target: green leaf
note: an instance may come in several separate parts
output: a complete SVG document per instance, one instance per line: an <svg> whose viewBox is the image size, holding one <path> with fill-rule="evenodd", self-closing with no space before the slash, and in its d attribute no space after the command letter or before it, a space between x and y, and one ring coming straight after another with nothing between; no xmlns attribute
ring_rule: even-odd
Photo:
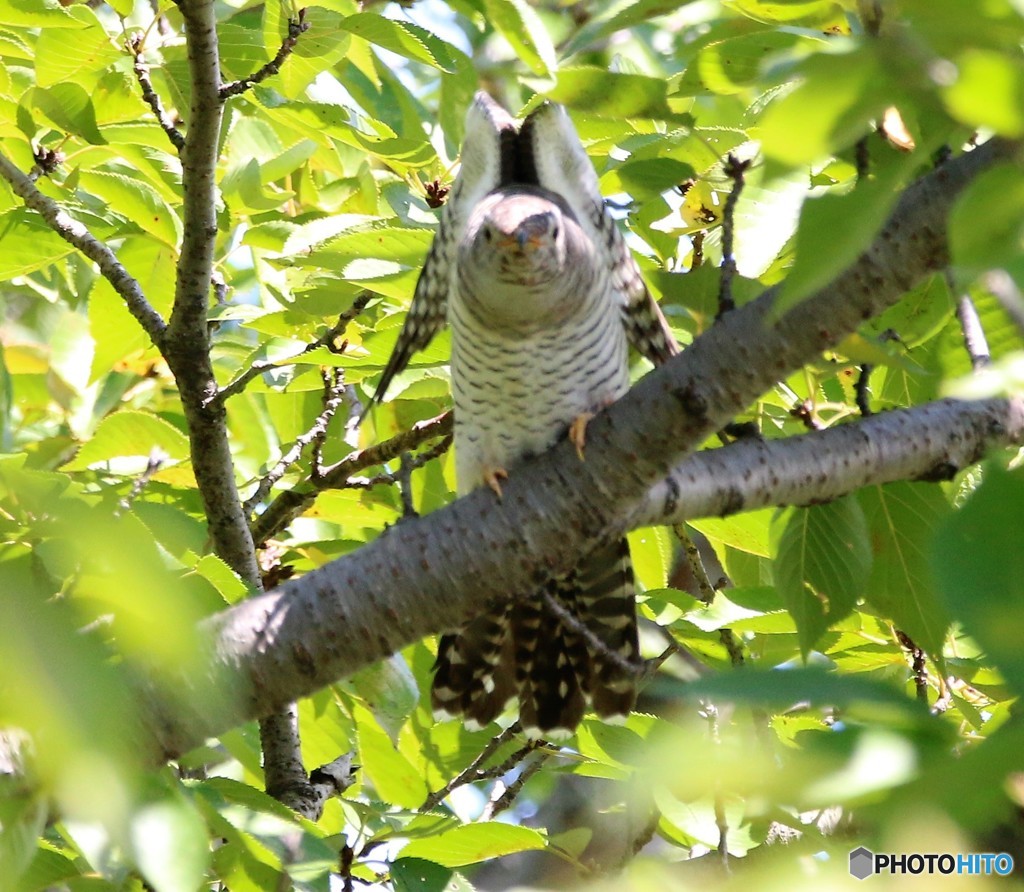
<svg viewBox="0 0 1024 892"><path fill-rule="evenodd" d="M387 18L376 13L359 13L347 17L340 22L339 27L369 42L409 59L424 63L439 70L450 73L456 71L450 56L439 58L440 53L435 53L427 44L432 43L435 51L440 41L435 37L430 41L430 33L416 25Z"/></svg>
<svg viewBox="0 0 1024 892"><path fill-rule="evenodd" d="M82 138L88 142L97 145L105 144L106 140L101 134L97 126L95 111L90 93L77 83L67 82L55 84L47 88L36 87L31 97L37 107L58 127Z"/></svg>
<svg viewBox="0 0 1024 892"><path fill-rule="evenodd" d="M104 70L119 60L122 55L113 44L93 11L85 5L70 7L69 12L82 22L83 28L74 31L61 28L44 28L39 35L36 45L35 66L38 87L48 87L62 83L73 83L90 89L95 86Z"/></svg>
<svg viewBox="0 0 1024 892"><path fill-rule="evenodd" d="M804 202L796 237L796 260L782 287L782 293L771 310L776 318L801 300L817 291L854 263L881 227L900 194L887 179L866 181L845 195L825 194Z"/></svg>
<svg viewBox="0 0 1024 892"><path fill-rule="evenodd" d="M47 814L46 800L20 796L0 799L0 865L5 873L0 879L0 888L8 889L7 882L13 884L29 867L37 855L37 839L45 830ZM28 886L27 877L17 886L19 890Z"/></svg>
<svg viewBox="0 0 1024 892"><path fill-rule="evenodd" d="M537 830L498 822L489 822L461 826L424 839L413 840L402 851L402 858L420 858L448 867L456 867L480 862L518 852L543 849L546 844L545 836Z"/></svg>
<svg viewBox="0 0 1024 892"><path fill-rule="evenodd" d="M927 556L933 536L951 510L939 487L935 484L900 482L878 487L868 487L857 493L869 526L874 559L864 598L911 638L920 647L934 656L941 655L949 621L947 611L939 598Z"/></svg>
<svg viewBox="0 0 1024 892"><path fill-rule="evenodd" d="M627 0L612 4L606 9L598 9L597 14L576 31L562 50L563 56L567 58L583 48L621 30L625 30L654 18L674 12L696 1L694 0Z"/></svg>
<svg viewBox="0 0 1024 892"><path fill-rule="evenodd" d="M188 438L172 425L155 415L141 411L127 410L108 415L99 425L91 440L84 444L73 459L63 467L68 471L84 470L94 465L124 458L144 458L148 460L155 450L161 451L169 462L183 461L189 457Z"/></svg>
<svg viewBox="0 0 1024 892"><path fill-rule="evenodd" d="M79 179L82 188L99 197L113 210L139 225L142 229L171 248L177 248L182 236L182 223L178 216L153 187L141 180L116 173L97 171L81 171Z"/></svg>
<svg viewBox="0 0 1024 892"><path fill-rule="evenodd" d="M535 75L546 77L553 72L557 64L555 49L543 24L532 7L522 0L483 0L483 5L489 22L508 42Z"/></svg>
<svg viewBox="0 0 1024 892"><path fill-rule="evenodd" d="M382 800L407 808L418 808L427 797L428 791L425 781L409 761L396 749L387 735L382 731L374 718L365 708L357 707L355 715L358 727L359 761ZM427 858L442 863L437 858Z"/></svg>
<svg viewBox="0 0 1024 892"><path fill-rule="evenodd" d="M790 32L764 29L708 44L700 50L694 63L690 65L675 85L676 94L693 95L710 92L723 95L745 92L760 85L764 70L771 56L811 42L806 36ZM824 42L819 37L817 49L823 48Z"/></svg>
<svg viewBox="0 0 1024 892"><path fill-rule="evenodd" d="M1019 471L1008 473L989 465L982 484L959 510L953 513L939 526L928 552L928 557L945 604L970 635L977 641L1019 694L1024 693L1024 651L1020 643L1024 634L1024 552L1021 541L1024 512L1024 475Z"/></svg>
<svg viewBox="0 0 1024 892"><path fill-rule="evenodd" d="M17 26L77 29L86 27L57 0L4 0L0 5L0 23Z"/></svg>
<svg viewBox="0 0 1024 892"><path fill-rule="evenodd" d="M875 56L866 49L840 55L824 55L811 57L802 69L806 78L795 89L772 102L762 117L758 133L765 154L792 166L807 165L822 161L868 133L871 120L880 116L888 101L884 91L886 80Z"/></svg>
<svg viewBox="0 0 1024 892"><path fill-rule="evenodd" d="M132 819L131 835L134 857L143 875L156 892L192 892L202 885L210 855L205 825L196 810L183 797L169 795L162 800L145 806L135 813Z"/></svg>
<svg viewBox="0 0 1024 892"><path fill-rule="evenodd" d="M989 129L1007 137L1016 138L1024 134L1024 67L1018 57L979 48L968 48L956 60L957 77L955 81L942 92L949 111L970 127Z"/></svg>
<svg viewBox="0 0 1024 892"><path fill-rule="evenodd" d="M775 24L803 24L809 26L815 25L819 26L844 22L844 5L836 0L775 0L726 0L726 5L757 21Z"/></svg>
<svg viewBox="0 0 1024 892"><path fill-rule="evenodd" d="M594 67L571 67L559 69L555 86L547 89L541 84L536 85L550 100L602 117L617 118L649 117L671 119L678 117L667 105L665 79L633 74L618 73Z"/></svg>
<svg viewBox="0 0 1024 892"><path fill-rule="evenodd" d="M776 585L797 627L802 652L805 658L825 630L852 612L867 580L871 565L866 523L860 507L855 499L847 497L827 504L804 509L793 509L780 513L777 552L774 567Z"/></svg>
<svg viewBox="0 0 1024 892"><path fill-rule="evenodd" d="M949 221L949 235L952 254L955 263L973 270L981 270L1003 266L1020 255L1024 249L1024 172L1017 165L1003 164L986 171L970 183L954 204Z"/></svg>
<svg viewBox="0 0 1024 892"><path fill-rule="evenodd" d="M18 207L0 216L0 237L3 241L3 249L0 253L0 278L7 280L26 274L59 261L73 252L74 248L62 239L35 213Z"/></svg>
<svg viewBox="0 0 1024 892"><path fill-rule="evenodd" d="M731 546L743 552L767 558L771 553L769 528L774 514L773 509L762 509L757 511L746 512L721 518L706 518L690 522L690 525L705 535L713 542Z"/></svg>
<svg viewBox="0 0 1024 892"><path fill-rule="evenodd" d="M429 860L404 856L395 860L390 867L390 878L397 892L446 892L453 871Z"/></svg>
<svg viewBox="0 0 1024 892"><path fill-rule="evenodd" d="M770 707L788 707L803 701L819 706L833 706L845 709L858 705L868 705L928 720L927 707L915 700L907 697L903 689L862 676L851 676L810 668L799 668L767 671L746 668L740 671L727 672L701 678L682 687L682 693L689 701L705 698Z"/></svg>

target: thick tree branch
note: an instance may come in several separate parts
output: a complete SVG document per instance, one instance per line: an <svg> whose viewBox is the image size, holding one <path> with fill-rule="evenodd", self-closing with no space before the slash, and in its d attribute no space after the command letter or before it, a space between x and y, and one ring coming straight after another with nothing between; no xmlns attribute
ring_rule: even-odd
<svg viewBox="0 0 1024 892"><path fill-rule="evenodd" d="M222 116L216 19L213 0L181 0L179 7L185 23L192 94L189 124L182 153L184 200L184 237L178 265L174 304L164 343L164 355L176 379L188 426L193 467L206 515L215 552L254 590L260 589L260 576L253 544L237 491L222 401L216 400L217 388L210 357L210 340L207 322L217 228L216 218L217 194L215 175Z"/></svg>
<svg viewBox="0 0 1024 892"><path fill-rule="evenodd" d="M160 347L166 328L166 322L148 302L137 280L131 276L109 247L94 236L84 225L67 214L57 202L40 192L29 176L24 173L0 152L0 174L29 208L37 211L58 235L98 265L101 273L125 302L128 309L156 346Z"/></svg>
<svg viewBox="0 0 1024 892"><path fill-rule="evenodd" d="M686 459L652 489L631 518L630 527L676 523L702 517L727 515L770 506L807 505L834 499L868 485L878 485L899 480L944 480L983 457L987 450L1024 441L1024 399L973 401L944 400L904 410L896 410L824 430L780 440L742 440L721 448L705 450Z"/></svg>
<svg viewBox="0 0 1024 892"><path fill-rule="evenodd" d="M166 754L178 753L246 718L266 714L429 633L455 626L494 598L532 590L548 576L569 570L578 555L596 542L621 535L640 509L650 488L732 416L781 379L857 328L861 322L896 302L907 289L948 262L944 223L952 202L971 179L994 163L1017 156L1020 145L996 140L941 167L907 190L886 225L862 257L827 287L773 321L774 289L726 316L682 354L652 373L590 424L585 462L566 441L529 463L514 468L500 503L489 490L478 490L428 517L401 523L370 544L268 594L252 598L210 619L203 628L214 651L202 675L180 679L179 686L197 706L186 719L153 706L161 745ZM238 698L216 711L201 707L211 686L218 691L231 682Z"/></svg>

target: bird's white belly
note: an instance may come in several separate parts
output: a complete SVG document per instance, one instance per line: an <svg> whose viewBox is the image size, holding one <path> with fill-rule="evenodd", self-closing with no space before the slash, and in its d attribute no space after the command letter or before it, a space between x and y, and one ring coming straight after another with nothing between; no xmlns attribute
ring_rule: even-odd
<svg viewBox="0 0 1024 892"><path fill-rule="evenodd" d="M598 314L575 319L555 331L544 330L534 335L504 338L494 332L473 331L453 318L452 385L455 408L454 439L458 488L460 495L480 487L495 470L506 469L522 458L545 451L559 439L578 415L600 409L628 390L628 347L617 307L606 307Z"/></svg>

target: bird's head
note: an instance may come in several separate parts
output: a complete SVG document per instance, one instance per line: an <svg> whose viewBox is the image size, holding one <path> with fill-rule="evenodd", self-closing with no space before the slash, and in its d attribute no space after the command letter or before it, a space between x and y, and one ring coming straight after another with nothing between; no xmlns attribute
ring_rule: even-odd
<svg viewBox="0 0 1024 892"><path fill-rule="evenodd" d="M482 201L471 216L459 253L459 278L471 298L491 313L534 319L567 315L577 307L589 289L593 272L593 248L570 209L559 196L536 187L514 186L495 190Z"/></svg>

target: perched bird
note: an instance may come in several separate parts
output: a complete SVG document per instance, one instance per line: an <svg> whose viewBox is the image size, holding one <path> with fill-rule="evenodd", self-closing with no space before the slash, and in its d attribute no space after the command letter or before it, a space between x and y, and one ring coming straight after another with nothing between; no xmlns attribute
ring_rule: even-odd
<svg viewBox="0 0 1024 892"><path fill-rule="evenodd" d="M373 398L382 398L391 380L447 321L452 330L451 382L455 408L454 439L458 490L461 495L487 484L499 495L511 464L543 451L568 434L582 455L587 420L628 389L628 345L659 364L678 351L674 340L600 194L596 174L563 107L545 102L521 124L482 92L468 110L461 167L416 288L407 319ZM483 727L518 698L522 725L529 735L556 738L572 735L589 703L602 719L624 719L635 703L635 680L640 666L632 568L624 539L585 555L571 575L551 580L543 591L498 604L440 640L431 698L437 717L462 716L470 727Z"/></svg>

